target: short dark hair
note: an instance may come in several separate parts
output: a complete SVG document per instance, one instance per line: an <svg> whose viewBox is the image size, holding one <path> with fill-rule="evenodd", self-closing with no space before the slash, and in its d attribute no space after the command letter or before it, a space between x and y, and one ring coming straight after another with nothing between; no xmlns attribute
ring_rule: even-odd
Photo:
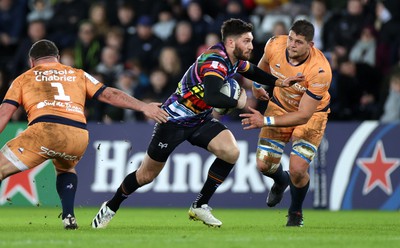
<svg viewBox="0 0 400 248"><path fill-rule="evenodd" d="M232 18L223 23L221 27L221 35L222 41L226 41L224 40L229 36L234 36L241 35L248 32L252 32L253 30L253 25L244 21L240 19L236 19Z"/></svg>
<svg viewBox="0 0 400 248"><path fill-rule="evenodd" d="M294 32L298 35L301 35L305 37L305 40L309 42L313 40L314 36L314 28L313 24L306 20L299 20L295 22L294 22L291 27L290 30Z"/></svg>
<svg viewBox="0 0 400 248"><path fill-rule="evenodd" d="M57 47L54 42L53 42L49 40L43 39L34 43L31 47L29 51L29 57L35 60L36 60L43 57L56 57L59 55L59 51Z"/></svg>

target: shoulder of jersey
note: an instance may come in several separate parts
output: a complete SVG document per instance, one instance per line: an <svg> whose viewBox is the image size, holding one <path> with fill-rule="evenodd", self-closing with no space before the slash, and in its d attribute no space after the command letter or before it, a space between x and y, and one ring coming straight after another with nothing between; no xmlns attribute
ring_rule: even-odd
<svg viewBox="0 0 400 248"><path fill-rule="evenodd" d="M216 48L212 48L214 49L210 49L206 51L207 54L211 54L215 56L225 57L226 55L224 51L220 49Z"/></svg>
<svg viewBox="0 0 400 248"><path fill-rule="evenodd" d="M271 37L268 41L267 46L272 47L282 47L282 46L286 47L287 36L283 35L279 35L281 36L275 36Z"/></svg>
<svg viewBox="0 0 400 248"><path fill-rule="evenodd" d="M281 35L277 36L274 36L269 39L269 42L272 43L278 43L282 42L286 43L287 37L287 35Z"/></svg>
<svg viewBox="0 0 400 248"><path fill-rule="evenodd" d="M314 53L313 55L315 63L319 64L321 66L330 66L330 64L329 62L323 53L323 52L318 49L314 47L313 48Z"/></svg>

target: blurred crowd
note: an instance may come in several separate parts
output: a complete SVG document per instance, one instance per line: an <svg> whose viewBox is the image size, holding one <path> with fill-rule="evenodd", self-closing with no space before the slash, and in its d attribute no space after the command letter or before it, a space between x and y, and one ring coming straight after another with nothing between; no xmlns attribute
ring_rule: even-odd
<svg viewBox="0 0 400 248"><path fill-rule="evenodd" d="M142 100L163 102L175 89L184 72L206 48L220 41L220 27L223 21L233 17L254 23L254 50L251 62L257 64L262 55L265 42L274 35L287 34L292 22L299 19L307 19L315 25L315 46L324 52L332 65L333 77L330 91L332 98L330 120L379 120L386 122L400 120L400 0L204 0L8 0L0 0L0 101L4 95L13 79L29 68L27 56L30 46L38 40L45 38L53 41L59 46L62 63L83 69L107 85L114 86ZM144 117L133 111L118 109L89 99L86 113L88 121L124 122L131 121L145 121ZM248 104L262 111L266 103L256 101L251 95L251 83L241 78L236 78L248 91ZM24 121L25 114L20 109L12 118L16 121ZM233 120L237 119L237 112L229 116L218 117Z"/></svg>

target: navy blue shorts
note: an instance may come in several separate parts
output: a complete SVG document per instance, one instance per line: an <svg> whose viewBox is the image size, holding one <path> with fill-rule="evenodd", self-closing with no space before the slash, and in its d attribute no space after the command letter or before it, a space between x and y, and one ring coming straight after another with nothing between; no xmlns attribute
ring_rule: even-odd
<svg viewBox="0 0 400 248"><path fill-rule="evenodd" d="M192 145L201 147L206 149L211 140L224 130L228 128L220 122L214 118L209 118L199 125L194 127L188 127L173 123L169 122L161 124L156 124L153 132L152 139L149 145L147 152L150 157L155 160L159 162L165 162L177 146L186 140L192 144Z"/></svg>

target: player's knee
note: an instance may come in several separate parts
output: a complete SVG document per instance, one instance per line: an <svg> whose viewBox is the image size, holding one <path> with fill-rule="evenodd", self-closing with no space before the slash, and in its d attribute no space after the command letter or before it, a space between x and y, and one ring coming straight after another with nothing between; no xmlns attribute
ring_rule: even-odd
<svg viewBox="0 0 400 248"><path fill-rule="evenodd" d="M257 168L262 174L267 175L275 173L278 168L280 164L281 156L281 154L273 152L266 152L258 148L257 153Z"/></svg>
<svg viewBox="0 0 400 248"><path fill-rule="evenodd" d="M257 159L257 167L258 171L265 175L273 174L278 169L279 165L279 163L274 163L270 161L264 161Z"/></svg>
<svg viewBox="0 0 400 248"><path fill-rule="evenodd" d="M257 166L257 170L262 173L264 174L267 170L268 172L269 166L270 165L261 160L257 159L256 166Z"/></svg>
<svg viewBox="0 0 400 248"><path fill-rule="evenodd" d="M143 186L150 183L155 179L157 175L152 174L154 173L147 172L149 173L138 173L136 174L137 180L140 186Z"/></svg>
<svg viewBox="0 0 400 248"><path fill-rule="evenodd" d="M233 145L227 145L223 146L218 149L215 150L214 153L217 157L229 163L234 164L236 163L239 157L240 153L239 148L235 145L231 144Z"/></svg>
<svg viewBox="0 0 400 248"><path fill-rule="evenodd" d="M278 169L283 152L284 144L285 146L284 142L268 139L260 139L258 143L258 147L256 155L257 161L257 167L260 172L266 175L273 174Z"/></svg>
<svg viewBox="0 0 400 248"><path fill-rule="evenodd" d="M0 164L0 182L6 178L8 176L5 171L5 166L4 166Z"/></svg>
<svg viewBox="0 0 400 248"><path fill-rule="evenodd" d="M240 151L238 147L237 146L233 146L235 147L232 147L231 155L232 161L233 159L235 163L236 163L239 157L240 153Z"/></svg>
<svg viewBox="0 0 400 248"><path fill-rule="evenodd" d="M224 161L230 162L228 163L234 164L236 163L239 157L240 153L239 148L236 146L232 146L228 149L225 149L225 151L223 153L227 155L229 157Z"/></svg>
<svg viewBox="0 0 400 248"><path fill-rule="evenodd" d="M17 173L15 172L11 173L7 172L6 167L7 166L4 166L0 165L0 182L2 181L11 175Z"/></svg>
<svg viewBox="0 0 400 248"><path fill-rule="evenodd" d="M289 170L290 177L292 181L295 185L301 182L306 178L308 178L308 174L307 170L304 169L300 167L291 167Z"/></svg>
<svg viewBox="0 0 400 248"><path fill-rule="evenodd" d="M150 183L154 180L154 177L146 176L142 178L141 182L141 186L143 186Z"/></svg>

